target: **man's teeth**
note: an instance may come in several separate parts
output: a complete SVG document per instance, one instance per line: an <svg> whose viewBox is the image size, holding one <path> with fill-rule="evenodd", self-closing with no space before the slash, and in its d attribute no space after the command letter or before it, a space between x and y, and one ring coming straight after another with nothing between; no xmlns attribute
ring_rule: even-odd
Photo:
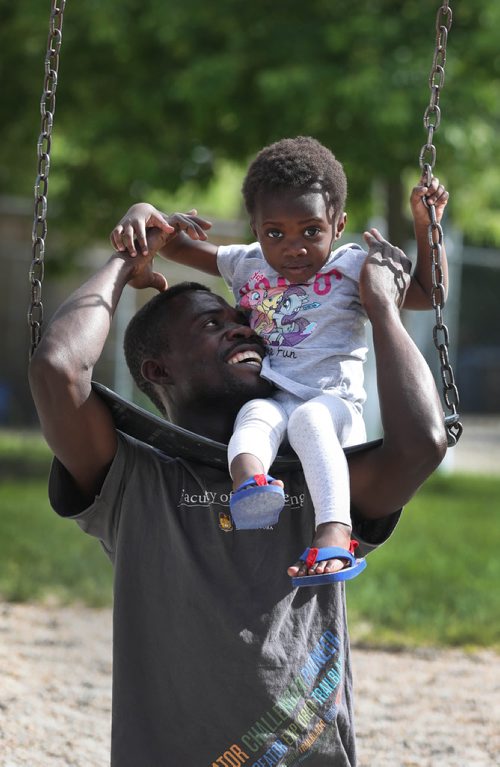
<svg viewBox="0 0 500 767"><path fill-rule="evenodd" d="M249 364L261 367L262 362L262 358L257 352L251 351L247 351L234 354L228 361L228 365L229 364L250 363Z"/></svg>

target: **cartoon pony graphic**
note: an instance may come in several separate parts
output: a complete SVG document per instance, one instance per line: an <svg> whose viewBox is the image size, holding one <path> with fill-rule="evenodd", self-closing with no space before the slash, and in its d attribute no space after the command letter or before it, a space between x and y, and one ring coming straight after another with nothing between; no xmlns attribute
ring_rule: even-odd
<svg viewBox="0 0 500 767"><path fill-rule="evenodd" d="M285 290L277 304L273 315L274 329L266 338L268 344L274 346L294 346L298 344L313 332L318 323L307 320L304 316L299 316L299 312L320 306L318 302L307 303L308 298L305 290L299 286L291 286Z"/></svg>
<svg viewBox="0 0 500 767"><path fill-rule="evenodd" d="M257 334L266 339L269 333L273 332L274 326L273 317L277 305L283 293L283 288L268 288L260 287L252 290L247 293L241 298L240 305L242 309L250 311L250 324Z"/></svg>
<svg viewBox="0 0 500 767"><path fill-rule="evenodd" d="M314 331L316 323L299 316L299 312L318 307L320 303L314 302L308 303L308 298L305 290L301 286L294 285L287 288L279 287L271 288L257 287L242 296L240 303L241 308L250 312L250 324L257 334L261 336L268 345L277 346L295 346Z"/></svg>

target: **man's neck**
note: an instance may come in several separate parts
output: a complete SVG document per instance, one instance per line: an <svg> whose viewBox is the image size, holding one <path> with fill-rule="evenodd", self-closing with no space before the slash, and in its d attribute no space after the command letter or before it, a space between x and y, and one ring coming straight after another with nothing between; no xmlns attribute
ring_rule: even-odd
<svg viewBox="0 0 500 767"><path fill-rule="evenodd" d="M171 414L172 420L178 426L205 437L224 444L227 444L231 436L234 424L235 417L235 413L225 413L218 410L208 413L204 410L201 412L191 408L188 412L174 412Z"/></svg>

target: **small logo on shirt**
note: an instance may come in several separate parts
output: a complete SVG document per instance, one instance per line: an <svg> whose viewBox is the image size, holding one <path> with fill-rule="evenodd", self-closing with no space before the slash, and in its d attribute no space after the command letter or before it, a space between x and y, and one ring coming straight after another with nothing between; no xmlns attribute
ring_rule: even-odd
<svg viewBox="0 0 500 767"><path fill-rule="evenodd" d="M225 532L229 532L233 530L233 523L231 518L229 514L219 511L219 528Z"/></svg>

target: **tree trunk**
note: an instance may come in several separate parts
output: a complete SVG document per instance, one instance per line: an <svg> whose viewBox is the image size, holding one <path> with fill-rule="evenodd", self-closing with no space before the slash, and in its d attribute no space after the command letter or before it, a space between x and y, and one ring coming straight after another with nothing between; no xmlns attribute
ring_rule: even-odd
<svg viewBox="0 0 500 767"><path fill-rule="evenodd" d="M413 232L411 224L411 218L406 214L409 210L409 202L405 188L400 177L394 177L387 180L385 184L388 240L393 244L400 247L404 250L409 239L413 238Z"/></svg>

